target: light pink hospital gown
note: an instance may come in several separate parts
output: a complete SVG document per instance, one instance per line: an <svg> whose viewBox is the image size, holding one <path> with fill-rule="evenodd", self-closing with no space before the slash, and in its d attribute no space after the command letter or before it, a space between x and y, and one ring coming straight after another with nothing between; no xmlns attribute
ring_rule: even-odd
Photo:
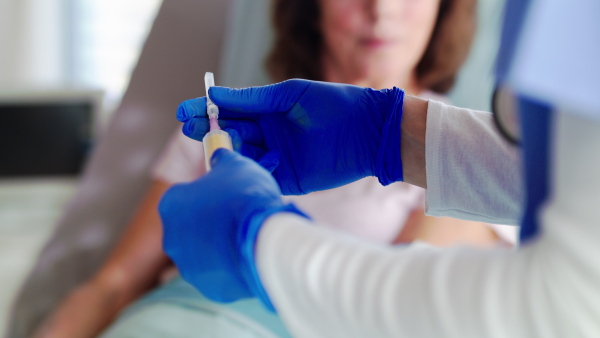
<svg viewBox="0 0 600 338"><path fill-rule="evenodd" d="M284 196L284 200L291 202L311 216L315 221L376 242L388 243L395 239L412 210L422 209L424 201L424 192L421 188L400 182L383 187L375 177L368 177L341 187L324 191L315 192L301 196ZM178 130L172 137L170 142L154 167L153 172L154 178L170 183L192 181L205 173L203 144L187 137Z"/></svg>

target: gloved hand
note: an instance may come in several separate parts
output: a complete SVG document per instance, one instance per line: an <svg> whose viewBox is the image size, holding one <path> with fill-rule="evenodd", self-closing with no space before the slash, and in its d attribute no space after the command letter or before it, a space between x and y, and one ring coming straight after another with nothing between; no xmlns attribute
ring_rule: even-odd
<svg viewBox="0 0 600 338"><path fill-rule="evenodd" d="M307 217L293 206L284 204L277 184L269 173L253 161L234 152L224 149L218 149L211 160L212 170L194 182L176 185L166 192L158 206L164 229L163 247L166 253L178 267L183 278L195 287L207 298L220 302L229 302L244 298L259 297L268 309L275 311L261 283L256 269L254 257L254 245L262 224L267 217L277 212L292 212Z"/></svg>
<svg viewBox="0 0 600 338"><path fill-rule="evenodd" d="M273 154L279 154L279 165L273 173L283 193L287 195L296 195L337 187L368 176L377 176L383 185L403 180L400 152L400 126L402 115L404 92L399 89L376 90L349 85L295 79L268 86L247 88L239 90L213 86L208 93L220 109L219 122L222 127L234 129L240 134L241 150L244 155L264 161L275 160ZM178 119L185 123L183 130L187 136L200 140L209 129L204 97L183 102L178 109Z"/></svg>

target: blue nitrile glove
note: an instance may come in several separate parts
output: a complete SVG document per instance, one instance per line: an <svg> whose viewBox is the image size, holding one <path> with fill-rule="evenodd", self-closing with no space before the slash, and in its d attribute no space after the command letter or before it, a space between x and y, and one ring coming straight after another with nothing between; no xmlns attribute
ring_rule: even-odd
<svg viewBox="0 0 600 338"><path fill-rule="evenodd" d="M400 126L402 115L404 92L399 89L376 90L349 85L295 79L268 86L242 89L232 89L220 87L212 87L209 94L220 109L219 122L222 127L237 130L243 142L242 153L255 159L268 160L279 154L279 165L273 173L283 193L287 195L305 194L314 191L334 188L368 176L376 176L383 185L403 180L400 152ZM178 119L185 123L183 130L185 134L200 141L208 129L205 97L182 102L178 111Z"/></svg>
<svg viewBox="0 0 600 338"><path fill-rule="evenodd" d="M195 287L206 297L217 302L229 302L244 298L258 297L268 309L274 310L261 283L255 266L254 247L260 228L267 217L278 212L291 212L307 217L292 205L283 203L277 183L269 173L255 162L236 153L225 149L218 149L211 160L212 170L194 182L176 185L167 191L160 202L159 209L164 229L163 247L166 253L178 267L183 278Z"/></svg>

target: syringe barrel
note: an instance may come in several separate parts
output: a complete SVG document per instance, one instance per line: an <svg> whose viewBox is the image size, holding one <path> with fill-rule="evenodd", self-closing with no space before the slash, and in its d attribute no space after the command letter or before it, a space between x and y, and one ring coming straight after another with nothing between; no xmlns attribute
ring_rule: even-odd
<svg viewBox="0 0 600 338"><path fill-rule="evenodd" d="M220 148L225 148L231 150L233 150L232 142L231 138L227 132L222 130L218 130L214 131L211 131L205 135L202 141L204 148L206 171L208 172L211 168L210 161L214 152Z"/></svg>

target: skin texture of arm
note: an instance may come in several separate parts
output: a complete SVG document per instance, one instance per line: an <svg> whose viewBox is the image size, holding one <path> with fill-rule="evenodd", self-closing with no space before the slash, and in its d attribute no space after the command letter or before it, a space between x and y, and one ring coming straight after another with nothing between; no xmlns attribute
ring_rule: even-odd
<svg viewBox="0 0 600 338"><path fill-rule="evenodd" d="M160 181L154 181L120 241L107 261L94 277L71 293L50 316L37 332L36 337L70 337L74 338L85 337L94 337L106 327L124 307L156 285L159 275L170 263L168 257L162 251L162 227L157 208L158 202L170 185Z"/></svg>
<svg viewBox="0 0 600 338"><path fill-rule="evenodd" d="M509 243L504 241L485 223L461 220L447 217L438 217L426 216L423 209L417 209L412 212L398 236L393 240L392 244L408 244L414 241L422 241L437 247L448 247L461 244L479 247L493 247L501 244L505 246L513 246Z"/></svg>
<svg viewBox="0 0 600 338"><path fill-rule="evenodd" d="M427 182L425 166L425 135L427 120L428 101L417 97L406 95L404 103L404 108L401 127L401 155L403 167L404 178L404 182L412 184L423 188L427 188Z"/></svg>

